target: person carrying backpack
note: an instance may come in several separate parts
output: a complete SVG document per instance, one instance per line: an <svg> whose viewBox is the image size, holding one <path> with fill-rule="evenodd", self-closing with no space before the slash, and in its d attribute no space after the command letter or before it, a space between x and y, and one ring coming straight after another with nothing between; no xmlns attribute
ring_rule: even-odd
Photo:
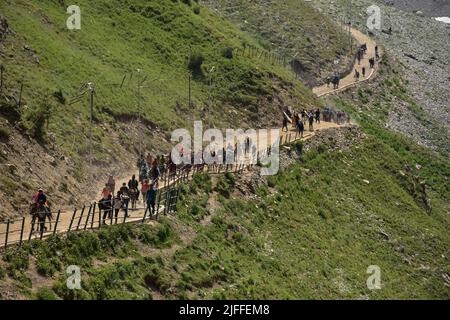
<svg viewBox="0 0 450 320"><path fill-rule="evenodd" d="M283 116L282 129L283 132L285 127L286 128L286 132L288 132L288 121L286 117L287 116Z"/></svg>
<svg viewBox="0 0 450 320"><path fill-rule="evenodd" d="M300 137L303 138L304 130L305 129L304 125L302 121L299 121L297 125L298 134L300 134Z"/></svg>
<svg viewBox="0 0 450 320"><path fill-rule="evenodd" d="M311 131L315 130L313 128L314 120L314 116L312 112L310 112L309 117L309 130Z"/></svg>
<svg viewBox="0 0 450 320"><path fill-rule="evenodd" d="M156 190L153 183L150 183L149 188L146 195L147 206L151 215L157 214L155 212L155 207L157 191Z"/></svg>
<svg viewBox="0 0 450 320"><path fill-rule="evenodd" d="M316 123L320 124L320 118L321 114L320 109L317 109L315 113L315 115Z"/></svg>

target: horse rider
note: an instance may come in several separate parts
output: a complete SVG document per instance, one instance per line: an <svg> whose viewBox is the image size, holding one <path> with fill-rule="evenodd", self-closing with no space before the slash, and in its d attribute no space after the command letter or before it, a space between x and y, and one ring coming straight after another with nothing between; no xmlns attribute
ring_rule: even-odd
<svg viewBox="0 0 450 320"><path fill-rule="evenodd" d="M37 208L39 204L45 204L47 201L47 197L43 191L43 189L41 188L39 188L37 193L33 196L33 203Z"/></svg>
<svg viewBox="0 0 450 320"><path fill-rule="evenodd" d="M39 215L38 217L40 226L40 230L43 231L46 229L45 226L45 218L49 213L49 208L46 206L47 202L47 197L44 192L42 188L39 188L37 193L33 196L32 203L32 207L30 213L31 215L32 213L32 230L34 230L34 226L36 217L36 214L39 209L43 209L45 213L45 215Z"/></svg>

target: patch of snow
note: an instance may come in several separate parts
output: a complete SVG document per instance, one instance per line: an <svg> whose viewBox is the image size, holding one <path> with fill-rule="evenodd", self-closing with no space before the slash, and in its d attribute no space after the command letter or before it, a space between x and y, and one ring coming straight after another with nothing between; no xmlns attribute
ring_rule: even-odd
<svg viewBox="0 0 450 320"><path fill-rule="evenodd" d="M436 17L435 20L449 24L450 24L450 17Z"/></svg>

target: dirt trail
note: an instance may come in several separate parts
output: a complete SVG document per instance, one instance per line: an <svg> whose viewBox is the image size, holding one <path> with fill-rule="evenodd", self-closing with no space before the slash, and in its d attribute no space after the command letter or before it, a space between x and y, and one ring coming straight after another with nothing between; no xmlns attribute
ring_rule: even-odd
<svg viewBox="0 0 450 320"><path fill-rule="evenodd" d="M340 87L337 89L333 89L333 85L331 83L328 87L326 84L313 89L313 93L319 97L340 92L348 88L356 85L362 82L369 80L375 73L378 68L378 63L375 63L375 69L370 69L369 58L375 58L375 50L376 42L368 36L361 32L357 30L352 28L351 32L353 36L359 44L367 44L367 52L362 59L360 65L356 60L353 70L348 75L341 79L340 83ZM360 72L361 76L359 81L356 81L354 77L354 70L356 69ZM366 77L362 77L362 69L364 66L366 69ZM379 55L381 56L382 53L379 47Z"/></svg>
<svg viewBox="0 0 450 320"><path fill-rule="evenodd" d="M341 87L335 90L325 85L314 88L313 91L319 97L342 91L351 86L356 85L371 78L374 74L377 68L370 70L368 58L375 56L375 47L376 43L367 36L357 30L352 29L352 34L359 43L366 43L368 47L367 53L361 61L361 66L356 62L355 66L359 71L364 65L369 73L364 80L356 81L353 75L353 71L341 80ZM70 225L72 225L71 231L75 229L79 226L79 230L88 229L95 229L99 227L100 214L96 208L95 215L89 213L87 207L81 216L81 209L78 210L72 222L73 211L69 211L61 212L56 230L56 233L66 233ZM8 244L17 243L22 238L23 241L29 240L31 227L31 216L26 216L24 221L20 218L11 222L9 226L8 240L6 237L8 224L0 224L0 248L4 247L7 240ZM306 131L303 138L299 139L294 128L290 128L289 132L284 132L280 129L281 144L285 144L298 140L307 140L312 138L317 131L340 127L342 126L331 122L323 122L320 124L315 124L312 132ZM130 217L126 218L126 222L137 222L142 220L145 210L142 204L138 203L141 207L136 210L129 212ZM133 172L130 172L128 177L123 176L116 180L116 188L119 187L130 178ZM258 144L259 152L264 151L271 144L270 137L267 137L268 145L262 146ZM92 195L94 203L100 195L104 182L98 183L101 187L98 194ZM124 221L124 212L120 212L118 220L119 224ZM44 237L51 235L55 227L55 222L53 222L51 232L45 233ZM38 238L39 234L31 234L31 238ZM24 231L21 238L21 232L22 222L24 225ZM259 140L267 138L260 135ZM56 211L53 218L56 219ZM107 224L111 223L110 219Z"/></svg>

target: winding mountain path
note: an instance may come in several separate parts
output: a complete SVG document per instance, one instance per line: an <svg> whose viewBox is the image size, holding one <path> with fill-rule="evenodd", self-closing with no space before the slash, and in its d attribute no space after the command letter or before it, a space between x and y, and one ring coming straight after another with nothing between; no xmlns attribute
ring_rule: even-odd
<svg viewBox="0 0 450 320"><path fill-rule="evenodd" d="M375 58L375 48L377 45L375 41L368 36L358 30L352 28L351 32L355 40L361 45L365 43L367 46L367 51L359 65L357 61L356 61L353 69L348 75L341 79L340 83L340 87L337 89L333 89L332 83L328 86L325 84L321 86L313 88L313 93L320 97L341 92L362 82L367 81L373 77L376 72L378 68L378 63L375 63L375 67L371 70L369 60L371 58ZM361 75L361 77L359 81L356 80L354 76L354 71L355 69L359 71ZM364 66L366 69L366 77L362 77L362 69ZM381 49L379 47L379 55L382 55Z"/></svg>
<svg viewBox="0 0 450 320"><path fill-rule="evenodd" d="M357 42L361 44L366 43L368 48L367 53L361 61L360 65L356 62L354 67L360 71L364 65L369 73L363 80L356 81L354 77L354 70L348 75L342 79L340 88L335 90L330 86L324 85L314 88L313 92L319 97L340 92L348 88L368 80L375 74L377 67L370 69L369 62L369 57L375 57L375 49L376 43L366 35L357 30L352 29L352 33ZM9 245L18 243L22 239L25 243L30 237L30 233L32 239L41 237L36 233L31 233L31 218L28 214L25 219L21 218L14 220L10 220L9 227L7 223L0 224L0 248L4 248L6 243ZM97 209L93 220L93 215L88 215L88 210L86 209L83 215L80 215L81 211L79 208L75 217L73 212L60 212L56 233L61 234L66 233L70 229L73 231L79 230L96 229L99 227L99 213ZM307 140L313 138L316 132L333 128L337 128L343 126L332 122L323 122L320 124L315 124L313 132L306 131L303 138L298 137L294 128L291 128L288 132L284 132L280 129L281 144L288 144L297 140ZM136 210L129 212L130 216L126 220L126 222L138 222L143 220L145 210L141 207ZM127 182L129 178L124 178L116 180L116 187L122 185L122 183ZM55 223L53 221L51 232L44 233L43 237L47 237L54 233ZM124 222L124 215L122 211L119 215L119 223ZM258 145L259 149L258 151L262 152L268 147ZM93 195L93 202L100 195ZM147 223L155 223L155 220L148 220ZM53 216L56 220L56 211ZM170 183L176 183L175 179ZM112 223L108 219L107 224ZM23 223L23 233L21 233ZM192 178L191 174L188 178ZM231 170L236 169L236 166Z"/></svg>

